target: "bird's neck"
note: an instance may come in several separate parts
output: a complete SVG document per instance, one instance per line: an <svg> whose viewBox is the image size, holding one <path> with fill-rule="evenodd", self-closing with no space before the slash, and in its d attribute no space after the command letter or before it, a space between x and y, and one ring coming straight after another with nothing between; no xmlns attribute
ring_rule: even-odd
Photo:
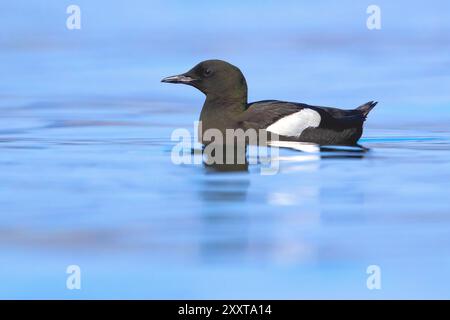
<svg viewBox="0 0 450 320"><path fill-rule="evenodd" d="M222 110L222 112L231 111L237 111L241 112L244 111L247 105L247 95L225 96L207 94L205 102L203 107L214 108L218 111Z"/></svg>
<svg viewBox="0 0 450 320"><path fill-rule="evenodd" d="M238 116L247 109L247 95L231 96L221 96L208 94L202 109L200 117L204 129L215 128L221 130L225 128L234 128L237 116Z"/></svg>

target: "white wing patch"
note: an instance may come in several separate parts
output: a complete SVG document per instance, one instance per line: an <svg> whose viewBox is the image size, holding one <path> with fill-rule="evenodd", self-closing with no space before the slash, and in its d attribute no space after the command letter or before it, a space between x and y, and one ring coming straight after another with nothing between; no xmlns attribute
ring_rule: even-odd
<svg viewBox="0 0 450 320"><path fill-rule="evenodd" d="M307 108L305 108L298 112L289 115L278 120L274 123L269 126L266 130L275 133L279 135L296 137L300 136L305 129L311 127L319 127L321 120L321 116L317 111Z"/></svg>

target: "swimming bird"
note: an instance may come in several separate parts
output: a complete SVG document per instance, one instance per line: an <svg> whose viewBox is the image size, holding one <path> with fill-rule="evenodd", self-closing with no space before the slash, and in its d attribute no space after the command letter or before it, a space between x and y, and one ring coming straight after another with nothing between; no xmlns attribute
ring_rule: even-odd
<svg viewBox="0 0 450 320"><path fill-rule="evenodd" d="M279 140L290 141L308 142L320 145L355 145L362 135L364 122L368 114L378 102L371 101L351 110L347 110L330 107L314 106L302 103L273 100L266 100L248 103L248 92L246 80L240 69L226 61L218 60L207 60L200 63L185 73L164 78L160 81L167 83L179 83L193 86L205 94L206 98L200 116L200 120L202 124L202 133L209 129L217 129L225 135L226 129L241 129L245 130L252 129L258 130L262 129L279 136Z"/></svg>

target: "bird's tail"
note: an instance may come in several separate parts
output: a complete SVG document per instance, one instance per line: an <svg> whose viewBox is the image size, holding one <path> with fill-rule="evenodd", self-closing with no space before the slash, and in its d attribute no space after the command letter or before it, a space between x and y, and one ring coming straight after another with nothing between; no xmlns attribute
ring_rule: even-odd
<svg viewBox="0 0 450 320"><path fill-rule="evenodd" d="M358 110L363 114L364 118L365 119L371 110L376 106L378 102L372 101L370 101L362 105L355 109Z"/></svg>

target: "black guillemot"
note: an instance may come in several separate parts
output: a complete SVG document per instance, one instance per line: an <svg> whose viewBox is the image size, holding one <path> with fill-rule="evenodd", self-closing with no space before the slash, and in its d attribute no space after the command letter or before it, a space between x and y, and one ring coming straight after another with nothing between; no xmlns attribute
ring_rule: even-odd
<svg viewBox="0 0 450 320"><path fill-rule="evenodd" d="M224 133L227 129L241 129L246 130L250 129L261 130L277 134L280 140L316 143L320 145L355 145L362 135L364 122L369 112L373 109L377 102L370 101L352 110L345 110L336 108L315 106L299 103L274 100L267 100L249 103L247 101L247 86L245 78L240 69L229 63L221 60L208 60L200 63L187 72L179 75L164 78L161 82L186 84L196 88L207 96L201 112L200 119L203 131L210 129L217 129Z"/></svg>

